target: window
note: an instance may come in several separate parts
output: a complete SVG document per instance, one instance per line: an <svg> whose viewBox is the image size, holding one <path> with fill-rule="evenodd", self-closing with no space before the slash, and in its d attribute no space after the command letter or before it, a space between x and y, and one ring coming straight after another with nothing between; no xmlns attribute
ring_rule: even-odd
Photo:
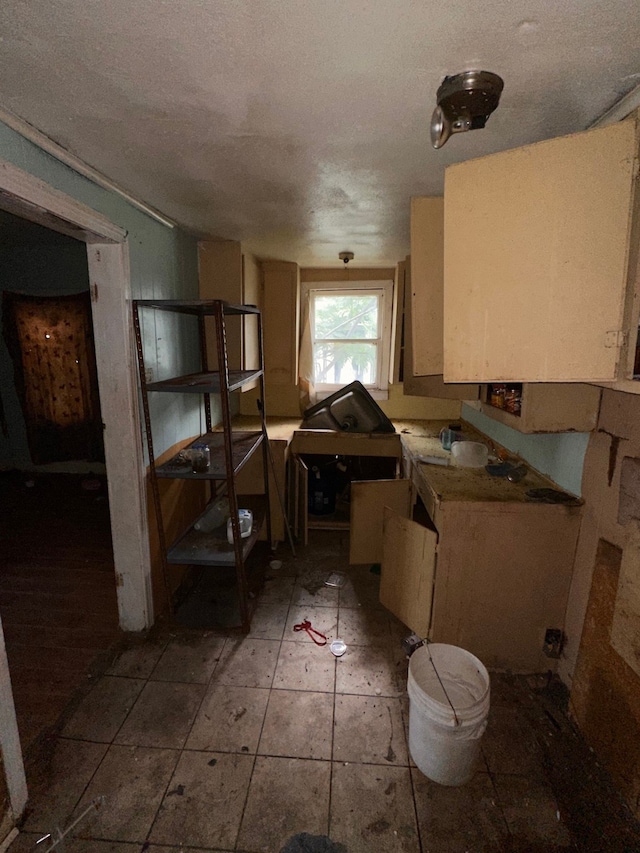
<svg viewBox="0 0 640 853"><path fill-rule="evenodd" d="M389 360L391 335L392 281L349 282L342 289L334 283L308 285L310 321L313 355L314 382L316 390L322 396L357 380L372 392L386 392L388 385Z"/></svg>

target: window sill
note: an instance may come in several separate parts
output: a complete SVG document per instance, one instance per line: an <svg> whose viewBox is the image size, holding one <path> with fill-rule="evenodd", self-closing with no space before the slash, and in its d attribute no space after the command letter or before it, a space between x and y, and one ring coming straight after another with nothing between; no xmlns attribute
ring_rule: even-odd
<svg viewBox="0 0 640 853"><path fill-rule="evenodd" d="M368 388L364 389L369 393L374 400L379 400L384 401L389 399L389 393L387 389ZM330 389L324 388L320 390L316 389L316 401L319 402L336 393L344 386L336 386Z"/></svg>

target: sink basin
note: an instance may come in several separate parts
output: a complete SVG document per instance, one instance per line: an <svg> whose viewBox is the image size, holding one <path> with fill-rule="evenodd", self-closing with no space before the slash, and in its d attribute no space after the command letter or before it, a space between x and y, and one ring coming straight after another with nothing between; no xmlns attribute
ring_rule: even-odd
<svg viewBox="0 0 640 853"><path fill-rule="evenodd" d="M306 410L303 415L302 428L307 429L325 429L349 432L375 432L394 433L395 428L361 382L355 381Z"/></svg>

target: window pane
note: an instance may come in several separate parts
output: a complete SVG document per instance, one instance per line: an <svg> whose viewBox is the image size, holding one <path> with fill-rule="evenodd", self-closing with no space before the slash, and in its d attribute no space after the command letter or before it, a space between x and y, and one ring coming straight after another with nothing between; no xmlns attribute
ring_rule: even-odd
<svg viewBox="0 0 640 853"><path fill-rule="evenodd" d="M334 343L325 344L319 343L314 344L314 375L316 384L328 384L345 385L357 380L366 385L375 384L377 376L377 344L359 342Z"/></svg>
<svg viewBox="0 0 640 853"><path fill-rule="evenodd" d="M364 295L332 296L316 296L314 300L314 335L316 339L374 339L379 337L378 329L379 315L378 307L379 297L375 295Z"/></svg>

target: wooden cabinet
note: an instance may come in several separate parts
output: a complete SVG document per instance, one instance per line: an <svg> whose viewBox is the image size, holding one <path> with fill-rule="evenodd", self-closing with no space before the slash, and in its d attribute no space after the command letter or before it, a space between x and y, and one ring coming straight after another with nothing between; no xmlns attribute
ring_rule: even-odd
<svg viewBox="0 0 640 853"><path fill-rule="evenodd" d="M522 409L519 417L486 405L486 389L473 384L443 383L444 347L443 326L444 262L444 204L442 198L413 198L411 205L411 259L405 273L411 298L405 301L405 362L407 369L404 386L406 393L433 396L452 396L462 399L491 417L523 433L578 431L594 430L597 421L600 393L598 388L583 384L525 384L522 393ZM428 372L440 375L415 375Z"/></svg>
<svg viewBox="0 0 640 853"><path fill-rule="evenodd" d="M298 379L299 302L300 298L299 267L296 263L277 261L262 261L262 267L264 279L263 304L263 312L265 327L265 361L266 381L269 386L296 386Z"/></svg>
<svg viewBox="0 0 640 853"><path fill-rule="evenodd" d="M288 499L288 514L296 537L306 545L309 528L328 529L350 529L353 516L353 489L357 490L360 484L357 480L351 480L351 502L342 504L338 500L335 512L324 515L310 513L308 509L309 485L316 473L306 464L311 456L317 465L324 456L329 461L342 457L357 463L358 457L377 458L381 464L373 463L367 466L372 470L382 465L386 473L380 475L387 478L399 473L402 454L400 435L396 433L352 433L317 430L296 430L290 447ZM358 547L368 548L369 529L358 539ZM367 504L363 514L367 515L375 503L375 498L372 504ZM372 508L378 513L380 521L379 533L381 533L381 504L380 509ZM347 467L349 475L354 466ZM367 483L376 481L367 479ZM386 478L383 483L390 482Z"/></svg>
<svg viewBox="0 0 640 853"><path fill-rule="evenodd" d="M444 379L453 382L607 382L632 379L638 324L638 301L635 295L638 278L638 118L634 117L613 125L542 142L447 167L445 178L444 235ZM640 392L640 383L629 382L625 390Z"/></svg>
<svg viewBox="0 0 640 853"><path fill-rule="evenodd" d="M418 458L425 452L425 440L403 437L412 468L412 481L423 502L424 524L411 519L403 510L386 499L382 545L381 601L411 630L433 641L458 645L474 653L489 667L510 669L516 672L540 672L555 668L557 660L544 654L545 636L549 629L562 631L582 508L577 501L571 506L527 502L526 490L554 485L532 471L520 485L492 477L482 470L445 467L421 463ZM379 491L379 485L371 482L363 487ZM360 535L353 524L352 537Z"/></svg>
<svg viewBox="0 0 640 853"><path fill-rule="evenodd" d="M520 414L516 415L504 409L497 408L488 402L490 386L481 386L481 400L468 403L474 408L498 421L523 433L547 433L572 431L587 432L594 430L597 425L601 392L600 387L579 383L527 383L522 386Z"/></svg>
<svg viewBox="0 0 640 853"><path fill-rule="evenodd" d="M200 241L198 245L199 283L199 297L204 300L224 300L232 304L260 305L260 269L253 256L244 256L240 243L236 241ZM257 323L255 316L238 316L227 320L229 326L228 353L230 363L245 369L257 368L260 359ZM207 320L205 325L206 331L208 366L212 369L217 369L217 360L214 324ZM240 390L244 392L257 387L257 382L245 384Z"/></svg>
<svg viewBox="0 0 640 853"><path fill-rule="evenodd" d="M411 198L411 255L402 267L405 281L404 320L404 393L411 395L466 400L478 399L479 390L477 385L445 384L443 380L443 295L444 201L442 197L424 198Z"/></svg>

